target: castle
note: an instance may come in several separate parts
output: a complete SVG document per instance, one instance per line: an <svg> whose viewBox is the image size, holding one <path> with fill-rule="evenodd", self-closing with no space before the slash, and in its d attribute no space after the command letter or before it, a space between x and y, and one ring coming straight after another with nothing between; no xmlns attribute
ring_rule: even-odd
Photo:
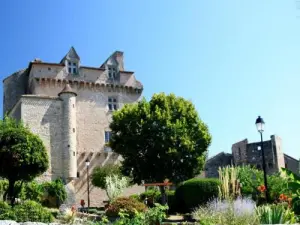
<svg viewBox="0 0 300 225"><path fill-rule="evenodd" d="M204 173L206 177L218 177L218 168L230 165L240 166L245 165L250 165L262 170L261 142L249 143L247 139L246 139L232 145L232 154L222 152L207 160ZM265 155L266 170L268 174L279 172L281 168L286 168L299 175L299 160L294 159L294 158L283 153L282 148L282 142L281 138L275 135L271 135L271 140L264 141L263 144Z"/></svg>
<svg viewBox="0 0 300 225"><path fill-rule="evenodd" d="M50 163L48 171L41 176L39 180L53 180L61 177L65 182L69 197L67 202L71 204L78 204L82 198L87 202L87 170L85 162L89 158L90 164L89 171L98 166L102 166L108 163L117 163L121 158L105 145L110 139L109 125L112 118L112 113L127 103L133 103L139 100L142 94L143 86L136 78L133 72L125 70L123 56L123 52L116 51L99 67L90 67L81 65L80 59L73 46L59 63L46 62L36 59L29 63L28 67L9 76L3 80L4 98L4 113L17 119L21 119L30 129L42 139L48 151ZM107 197L103 190L90 186L90 199L91 206L101 204ZM136 186L128 189L125 194L129 194L142 191L141 187Z"/></svg>

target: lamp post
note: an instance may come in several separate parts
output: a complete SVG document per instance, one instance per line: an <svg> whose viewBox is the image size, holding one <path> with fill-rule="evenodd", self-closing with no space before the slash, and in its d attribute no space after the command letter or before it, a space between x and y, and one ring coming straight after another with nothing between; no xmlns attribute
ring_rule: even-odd
<svg viewBox="0 0 300 225"><path fill-rule="evenodd" d="M85 162L87 169L87 188L88 202L88 211L89 213L90 202L90 198L89 193L90 195L89 190L89 170L90 162L88 158L87 158Z"/></svg>
<svg viewBox="0 0 300 225"><path fill-rule="evenodd" d="M255 122L258 132L260 133L261 139L261 145L262 159L263 167L264 179L264 183L266 191L266 201L269 202L269 192L267 182L267 176L266 167L265 158L263 142L263 136L262 134L264 130L264 126L265 124L263 118L262 118L259 116L256 120L256 124Z"/></svg>

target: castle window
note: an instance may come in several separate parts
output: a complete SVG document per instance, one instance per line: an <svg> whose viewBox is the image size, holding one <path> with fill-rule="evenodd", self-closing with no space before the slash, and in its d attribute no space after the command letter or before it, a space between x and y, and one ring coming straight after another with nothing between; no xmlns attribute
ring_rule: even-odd
<svg viewBox="0 0 300 225"><path fill-rule="evenodd" d="M106 144L109 143L110 138L111 136L111 132L109 131L105 131L105 142Z"/></svg>
<svg viewBox="0 0 300 225"><path fill-rule="evenodd" d="M108 97L108 109L111 111L116 111L118 108L117 98L113 97Z"/></svg>
<svg viewBox="0 0 300 225"><path fill-rule="evenodd" d="M75 62L70 62L69 60L68 65L68 70L69 74L77 74L77 63Z"/></svg>
<svg viewBox="0 0 300 225"><path fill-rule="evenodd" d="M115 79L117 74L117 72L116 67L112 66L108 66L108 75L109 79Z"/></svg>

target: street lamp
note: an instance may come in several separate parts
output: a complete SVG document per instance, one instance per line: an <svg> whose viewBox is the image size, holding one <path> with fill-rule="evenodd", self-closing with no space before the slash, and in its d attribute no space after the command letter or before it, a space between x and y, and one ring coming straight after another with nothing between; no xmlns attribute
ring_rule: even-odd
<svg viewBox="0 0 300 225"><path fill-rule="evenodd" d="M89 172L90 160L87 158L85 162L85 164L87 168L87 188L88 202L88 213L89 211L90 203L89 188Z"/></svg>
<svg viewBox="0 0 300 225"><path fill-rule="evenodd" d="M263 136L262 134L264 130L264 127L265 123L263 119L259 116L256 120L256 125L257 129L261 136L261 149L262 155L263 167L264 179L264 183L266 190L266 201L269 202L269 194L267 182L267 175L266 168L265 157L263 143Z"/></svg>

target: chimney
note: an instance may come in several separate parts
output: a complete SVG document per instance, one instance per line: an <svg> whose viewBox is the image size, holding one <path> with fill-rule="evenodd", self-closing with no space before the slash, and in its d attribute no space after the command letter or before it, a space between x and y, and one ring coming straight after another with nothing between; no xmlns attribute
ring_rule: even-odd
<svg viewBox="0 0 300 225"><path fill-rule="evenodd" d="M124 65L123 56L123 52L119 51L117 51L114 53L114 57L118 64L118 67L119 71L124 71Z"/></svg>

